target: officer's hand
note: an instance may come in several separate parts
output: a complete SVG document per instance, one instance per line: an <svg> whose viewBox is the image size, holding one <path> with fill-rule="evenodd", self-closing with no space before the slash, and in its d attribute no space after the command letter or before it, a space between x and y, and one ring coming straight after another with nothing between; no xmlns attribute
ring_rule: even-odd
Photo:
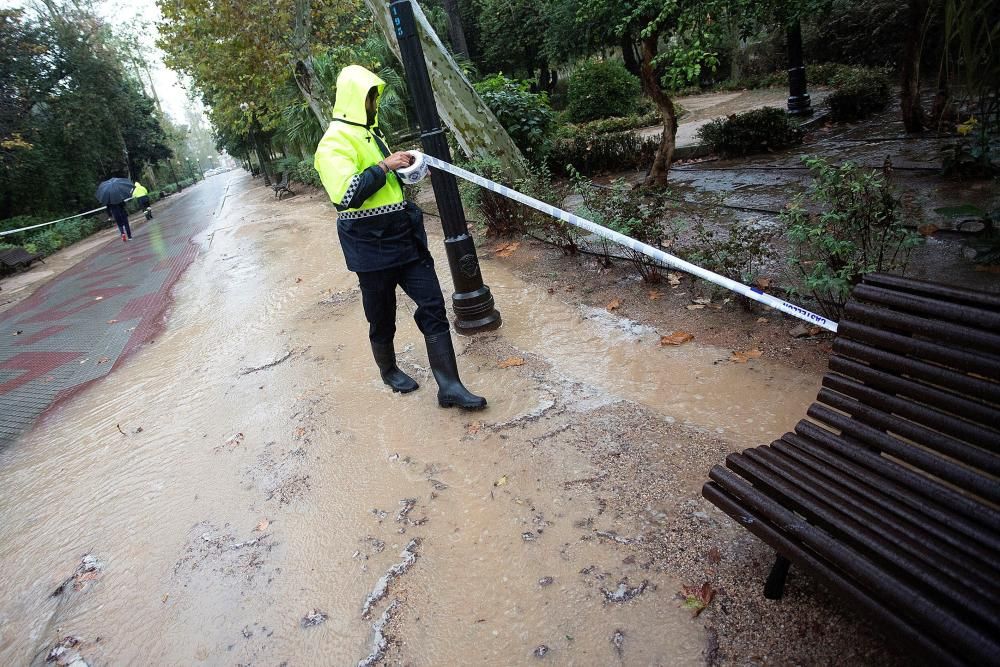
<svg viewBox="0 0 1000 667"><path fill-rule="evenodd" d="M383 161L390 171L394 171L398 169L410 166L414 160L413 156L406 152L400 151L392 154L383 160Z"/></svg>

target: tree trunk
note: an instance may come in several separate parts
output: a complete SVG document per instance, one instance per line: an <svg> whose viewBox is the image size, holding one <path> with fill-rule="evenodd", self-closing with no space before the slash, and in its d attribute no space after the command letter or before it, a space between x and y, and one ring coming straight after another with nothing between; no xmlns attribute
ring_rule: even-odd
<svg viewBox="0 0 1000 667"><path fill-rule="evenodd" d="M924 112L920 97L920 64L922 49L923 23L928 11L928 0L909 0L908 18L905 37L904 50L901 66L901 114L905 130L910 133L923 131L925 125Z"/></svg>
<svg viewBox="0 0 1000 667"><path fill-rule="evenodd" d="M457 0L443 0L444 7L449 17L449 37L454 52L463 56L469 59L469 51L465 35Z"/></svg>
<svg viewBox="0 0 1000 667"><path fill-rule="evenodd" d="M332 101L322 81L315 73L310 45L311 35L311 0L296 0L293 37L293 76L299 89L324 131L330 123L330 117L327 110L330 108Z"/></svg>
<svg viewBox="0 0 1000 667"><path fill-rule="evenodd" d="M637 57L633 37L628 31L622 36L620 44L624 63L627 70L637 77L641 77L641 66Z"/></svg>
<svg viewBox="0 0 1000 667"><path fill-rule="evenodd" d="M641 76L643 87L646 93L657 106L663 119L664 127L660 144L650 171L643 185L657 187L667 186L667 178L675 147L675 140L677 129L677 121L675 109L671 99L663 91L657 78L653 65L657 50L658 32L642 38L642 59Z"/></svg>
<svg viewBox="0 0 1000 667"><path fill-rule="evenodd" d="M525 173L523 156L492 112L483 102L439 39L418 4L412 3L413 9L439 115L451 131L467 157L492 157L499 161L505 172L512 177L523 177ZM365 0L366 5L372 13L397 58L400 54L387 3L383 0Z"/></svg>

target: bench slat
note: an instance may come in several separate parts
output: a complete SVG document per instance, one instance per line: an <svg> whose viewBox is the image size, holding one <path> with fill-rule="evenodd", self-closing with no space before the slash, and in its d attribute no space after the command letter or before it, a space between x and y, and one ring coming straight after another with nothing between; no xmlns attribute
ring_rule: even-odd
<svg viewBox="0 0 1000 667"><path fill-rule="evenodd" d="M868 305L850 300L844 308L844 319L865 323L890 330L925 336L940 341L947 341L948 347L963 347L971 351L981 350L994 354L1000 353L1000 335L977 328L956 324L946 321L917 316Z"/></svg>
<svg viewBox="0 0 1000 667"><path fill-rule="evenodd" d="M993 404L992 409L996 410L1000 402L1000 383L971 376L873 347L849 339L836 338L833 345L833 352L844 356L869 363L885 371L893 371L921 381L965 395L971 399Z"/></svg>
<svg viewBox="0 0 1000 667"><path fill-rule="evenodd" d="M996 309L1000 310L1000 294L986 292L913 279L884 273L875 273L864 276L863 284L889 288L905 292L935 297L951 303L962 303L977 307Z"/></svg>
<svg viewBox="0 0 1000 667"><path fill-rule="evenodd" d="M810 570L816 576L856 605L883 623L891 633L904 645L915 648L928 660L929 664L957 666L965 664L953 651L936 642L924 632L915 628L903 617L887 611L884 602L872 596L869 591L856 585L853 576L850 580L832 567L830 563L790 539L769 524L766 519L746 509L741 500L714 481L709 481L703 487L702 493L704 497L781 554Z"/></svg>
<svg viewBox="0 0 1000 667"><path fill-rule="evenodd" d="M743 524L752 531L757 528L755 518L763 519L772 526L780 526L781 532L793 538L815 553L822 553L824 559L843 572L848 572L885 607L906 618L918 629L941 642L964 661L981 662L1000 653L995 633L989 634L966 622L968 615L956 615L910 585L909 578L903 578L885 570L773 500L731 472L720 466L711 468L709 477L740 501L747 510L751 520Z"/></svg>
<svg viewBox="0 0 1000 667"><path fill-rule="evenodd" d="M936 406L952 414L983 424L997 424L997 409L965 396L924 384L914 380L882 371L844 356L834 355L830 361L830 370L862 382L871 387L930 405Z"/></svg>
<svg viewBox="0 0 1000 667"><path fill-rule="evenodd" d="M855 287L851 295L855 301L873 303L879 306L887 306L891 309L880 308L890 317L907 314L925 317L942 325L960 324L990 331L1000 331L1000 312L976 307L931 297L912 294L870 285L860 284Z"/></svg>
<svg viewBox="0 0 1000 667"><path fill-rule="evenodd" d="M848 320L842 320L838 326L838 337L852 339L879 348L889 350L922 360L940 363L955 369L987 377L1000 377L1000 356L995 356L982 352L971 352L967 350L948 347L936 342L919 339L879 329Z"/></svg>
<svg viewBox="0 0 1000 667"><path fill-rule="evenodd" d="M823 387L818 394L817 401L845 413L858 422L895 435L902 446L914 448L914 444L935 451L975 469L994 477L1000 473L1000 457L989 451L890 414L866 402L858 400ZM993 479L993 483L1000 488L1000 480ZM933 474L934 467L926 470ZM991 442L992 446L996 447L996 442Z"/></svg>
<svg viewBox="0 0 1000 667"><path fill-rule="evenodd" d="M1000 512L982 504L935 479L928 477L888 459L873 451L863 444L830 432L807 420L802 420L794 427L797 434L820 443L825 447L888 479L904 486L914 493L925 498L929 502L942 505L949 510L959 513L981 523L995 535L1000 533ZM988 542L992 547L996 542Z"/></svg>
<svg viewBox="0 0 1000 667"><path fill-rule="evenodd" d="M839 479L860 493L868 493L883 500L887 509L900 516L925 518L925 528L934 534L935 538L947 541L956 548L962 550L974 558L995 568L1000 568L1000 535L970 521L966 517L914 492L906 486L891 480L886 476L842 456L829 447L825 447L816 441L796 433L787 433L771 446L826 474L840 473Z"/></svg>
<svg viewBox="0 0 1000 667"><path fill-rule="evenodd" d="M965 462L996 474L1000 467L1000 459L995 452L1000 449L1000 432L955 417L936 408L902 399L838 374L828 373L823 378L823 386L885 412L905 418L914 423L927 426L969 444L990 449L995 453L977 449L978 455L984 457L986 465L982 465L970 459Z"/></svg>
<svg viewBox="0 0 1000 667"><path fill-rule="evenodd" d="M950 546L946 540L931 538L934 533L927 519L885 512L886 499L863 491L859 493L854 486L846 485L844 476L814 470L800 458L795 458L775 447L775 443L768 447L760 447L748 450L743 454L749 459L778 472L789 483L799 487L817 500L827 505L837 514L858 522L886 541L890 548L901 548L910 556L937 570L938 576L955 581L948 586L962 586L966 590L974 590L995 605L1000 601L1000 570L992 563L982 563L979 568L969 567L969 555ZM853 532L840 536L849 543L853 538Z"/></svg>
<svg viewBox="0 0 1000 667"><path fill-rule="evenodd" d="M813 403L807 411L807 415L825 423L882 452L887 453L898 459L918 468L923 472L951 483L965 491L971 492L996 504L1000 503L1000 485L996 481L933 453L904 443L873 427L840 414L819 403Z"/></svg>
<svg viewBox="0 0 1000 667"><path fill-rule="evenodd" d="M921 591L944 605L948 605L950 615L964 609L967 620L1000 632L1000 621L993 612L994 606L977 597L970 599L966 589L956 578L942 574L945 564L925 553L918 557L911 553L912 545L906 545L898 531L892 540L884 531L876 531L867 523L848 513L845 508L836 508L826 503L810 489L802 486L800 480L762 463L755 448L740 454L730 454L725 465L782 506L803 516L810 524L818 527L842 544L868 560L879 563L884 574L896 572L917 582Z"/></svg>

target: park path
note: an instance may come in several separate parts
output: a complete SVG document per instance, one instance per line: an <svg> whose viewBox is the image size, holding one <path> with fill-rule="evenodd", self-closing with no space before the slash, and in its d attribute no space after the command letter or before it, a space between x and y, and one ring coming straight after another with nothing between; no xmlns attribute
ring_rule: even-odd
<svg viewBox="0 0 1000 667"><path fill-rule="evenodd" d="M52 404L111 372L126 356L154 334L167 305L170 289L198 252L190 239L205 229L223 199L231 176L227 174L211 178L155 206L155 219L136 227L133 240L125 244L110 230L105 233L109 241L94 254L54 278L25 299L0 314L0 427L0 448L11 443Z"/></svg>
<svg viewBox="0 0 1000 667"><path fill-rule="evenodd" d="M356 278L344 269L329 200L308 189L278 202L260 182L237 174L220 215L189 229L198 253L174 288L169 317L160 331L112 374L63 401L12 446L0 448L0 636L0 664L70 664L75 655L90 664L301 664L522 665L547 664L696 665L722 650L740 664L765 653L779 663L828 664L860 664L873 639L801 578L779 609L764 608L758 589L771 557L765 547L699 497L708 468L744 444L770 441L802 415L820 379L767 358L732 364L729 350L697 342L665 349L655 328L578 302L551 280L526 280L485 244L481 265L505 318L502 330L456 340L464 380L490 399L488 410L473 414L439 408L410 301L399 299L399 362L423 387L405 396L391 394L374 371ZM721 597L694 620L677 595L707 582ZM446 267L437 219L427 218L436 265Z"/></svg>

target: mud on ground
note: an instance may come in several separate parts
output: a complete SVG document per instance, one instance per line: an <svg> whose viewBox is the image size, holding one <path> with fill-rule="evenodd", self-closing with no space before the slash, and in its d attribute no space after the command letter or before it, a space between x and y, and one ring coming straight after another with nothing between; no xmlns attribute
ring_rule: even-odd
<svg viewBox="0 0 1000 667"><path fill-rule="evenodd" d="M0 452L0 514L0 567L11 583L0 599L0 660L11 664L55 653L54 661L244 664L621 664L626 665L895 663L868 624L794 569L783 601L764 601L760 591L772 557L768 549L699 497L709 469L732 451L773 440L800 419L818 387L825 338L792 340L776 317L766 324L732 306L686 310L688 278L653 301L622 272L600 274L579 258L565 259L525 242L505 258L481 246L482 267L506 322L499 331L456 340L462 377L491 401L481 414L439 409L410 301L399 298L397 348L400 364L423 385L411 395L394 395L377 379L354 278L344 270L328 204L308 191L276 203L269 190L245 177L199 244L201 254L175 288L175 302L162 333L113 375L64 403L14 447ZM431 242L446 291L450 293L439 231L429 218ZM661 348L660 337L679 330L694 333L693 341ZM77 571L87 586L51 597ZM763 353L740 364L730 355L752 348ZM81 558L98 558L101 568L80 570Z"/></svg>

